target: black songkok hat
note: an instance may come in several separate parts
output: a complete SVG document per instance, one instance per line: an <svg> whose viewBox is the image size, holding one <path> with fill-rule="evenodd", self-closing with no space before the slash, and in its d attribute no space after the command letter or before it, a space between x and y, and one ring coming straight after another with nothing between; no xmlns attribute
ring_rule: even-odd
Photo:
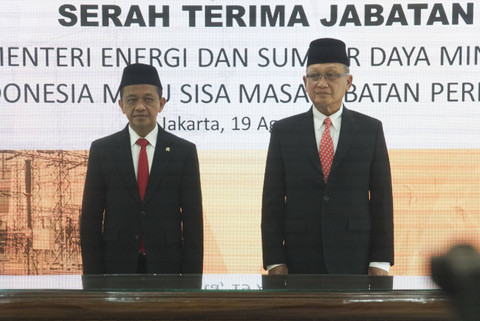
<svg viewBox="0 0 480 321"><path fill-rule="evenodd" d="M143 84L148 84L160 87L162 90L162 86L159 77L158 73L155 67L145 64L138 63L129 65L124 68L119 90L126 86L132 85Z"/></svg>
<svg viewBox="0 0 480 321"><path fill-rule="evenodd" d="M341 63L350 67L350 63L346 53L346 46L344 42L340 40L331 38L321 38L319 39L313 40L310 44L308 51L307 63L307 67L312 64L327 63Z"/></svg>

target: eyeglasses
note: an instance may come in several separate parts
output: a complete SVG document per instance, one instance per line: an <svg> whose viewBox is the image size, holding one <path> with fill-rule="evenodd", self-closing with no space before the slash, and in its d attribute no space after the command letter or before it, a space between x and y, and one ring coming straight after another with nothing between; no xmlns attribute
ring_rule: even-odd
<svg viewBox="0 0 480 321"><path fill-rule="evenodd" d="M342 77L349 75L349 73L341 73L343 74L335 73L328 72L324 74L318 73L306 74L306 76L307 78L313 80L311 81L317 82L321 80L323 76L323 78L328 81L334 81L339 78Z"/></svg>

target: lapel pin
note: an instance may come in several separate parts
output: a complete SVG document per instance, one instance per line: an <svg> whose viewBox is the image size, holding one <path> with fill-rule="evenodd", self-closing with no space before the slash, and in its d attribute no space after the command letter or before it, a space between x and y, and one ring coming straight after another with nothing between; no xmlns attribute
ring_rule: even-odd
<svg viewBox="0 0 480 321"><path fill-rule="evenodd" d="M165 150L166 152L170 152L170 147L166 147Z"/></svg>

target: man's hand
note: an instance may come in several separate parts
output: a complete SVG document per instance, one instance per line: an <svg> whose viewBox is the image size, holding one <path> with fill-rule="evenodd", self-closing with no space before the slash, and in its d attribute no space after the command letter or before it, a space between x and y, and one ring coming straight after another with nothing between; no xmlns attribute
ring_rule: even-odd
<svg viewBox="0 0 480 321"><path fill-rule="evenodd" d="M368 275L371 276L388 276L388 271L379 268L373 267L369 267L368 271Z"/></svg>
<svg viewBox="0 0 480 321"><path fill-rule="evenodd" d="M288 269L286 265L284 264L277 266L273 268L268 271L268 275L284 275L288 274Z"/></svg>

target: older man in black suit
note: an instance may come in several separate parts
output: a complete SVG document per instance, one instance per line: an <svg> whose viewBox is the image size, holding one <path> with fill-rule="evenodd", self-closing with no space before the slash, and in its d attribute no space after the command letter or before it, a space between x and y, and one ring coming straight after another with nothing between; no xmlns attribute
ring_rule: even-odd
<svg viewBox="0 0 480 321"><path fill-rule="evenodd" d="M121 131L93 142L91 146L86 177L80 225L80 232L84 274L153 273L177 274L182 273L203 273L203 225L202 202L198 158L195 145L167 132L157 124L156 118L167 102L162 96L162 86L155 67L143 64L128 65L124 70L120 86L120 109L128 117L129 124Z"/></svg>
<svg viewBox="0 0 480 321"><path fill-rule="evenodd" d="M343 107L343 97L352 84L345 44L337 39L325 38L311 41L308 53L306 74L303 78L308 95L313 105L307 112L278 121L272 128L265 173L262 206L262 238L264 267L271 274L303 273L310 274L356 274L387 275L389 268L394 262L393 239L393 208L390 165L381 121Z"/></svg>

